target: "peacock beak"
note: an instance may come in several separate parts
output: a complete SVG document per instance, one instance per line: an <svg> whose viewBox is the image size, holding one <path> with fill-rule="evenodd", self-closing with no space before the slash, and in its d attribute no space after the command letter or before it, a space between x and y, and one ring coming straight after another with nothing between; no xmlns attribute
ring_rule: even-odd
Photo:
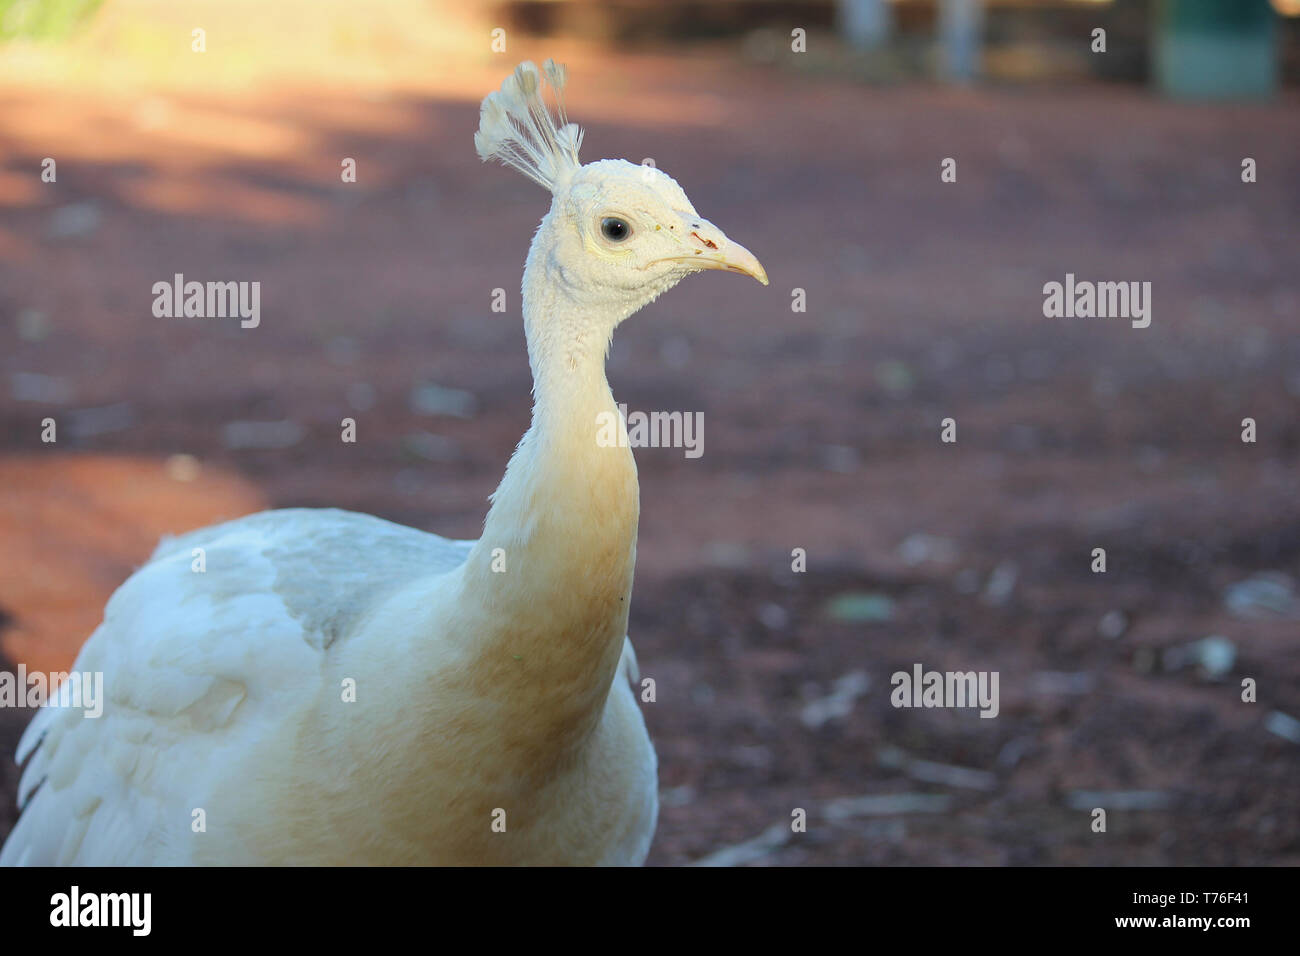
<svg viewBox="0 0 1300 956"><path fill-rule="evenodd" d="M754 254L738 243L724 239L719 248L721 255L704 253L701 257L703 268L723 270L753 277L766 286L770 283L764 267Z"/></svg>
<svg viewBox="0 0 1300 956"><path fill-rule="evenodd" d="M689 264L699 269L726 271L753 277L766 286L769 282L766 271L756 256L743 246L731 240L719 229L707 220L695 218L686 220L674 233L684 234L682 241L690 250L689 254L674 256L672 260Z"/></svg>

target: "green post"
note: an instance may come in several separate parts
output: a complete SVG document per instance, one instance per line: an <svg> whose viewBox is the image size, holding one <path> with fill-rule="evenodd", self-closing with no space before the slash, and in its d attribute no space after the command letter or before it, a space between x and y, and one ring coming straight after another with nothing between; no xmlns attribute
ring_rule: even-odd
<svg viewBox="0 0 1300 956"><path fill-rule="evenodd" d="M1261 99L1273 96L1278 84L1278 65L1276 16L1268 0L1158 0L1152 42L1155 81L1163 92L1175 97L1205 99Z"/></svg>

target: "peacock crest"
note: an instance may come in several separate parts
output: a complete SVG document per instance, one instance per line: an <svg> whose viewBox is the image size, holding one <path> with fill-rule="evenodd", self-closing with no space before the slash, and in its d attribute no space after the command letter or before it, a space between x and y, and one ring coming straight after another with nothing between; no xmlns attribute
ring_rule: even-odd
<svg viewBox="0 0 1300 956"><path fill-rule="evenodd" d="M522 62L503 82L500 90L490 93L482 102L479 129L475 135L475 144L479 157L484 161L495 159L514 168L554 193L561 187L580 166L579 153L583 134L578 124L568 122L563 101L563 89L567 80L567 69L548 58L540 71L532 61ZM557 121L551 114L542 95L543 80L555 92Z"/></svg>

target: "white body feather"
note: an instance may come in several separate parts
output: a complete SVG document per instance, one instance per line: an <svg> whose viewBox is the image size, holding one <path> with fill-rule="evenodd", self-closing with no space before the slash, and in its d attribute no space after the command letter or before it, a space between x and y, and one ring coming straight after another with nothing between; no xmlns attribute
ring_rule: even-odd
<svg viewBox="0 0 1300 956"><path fill-rule="evenodd" d="M411 641L392 628L411 604L430 610L429 592L453 591L474 542L452 541L361 514L328 510L288 510L262 513L168 541L109 600L103 623L78 655L77 671L103 671L107 701L101 718L85 718L78 709L39 710L20 744L20 757L31 756L21 782L20 803L30 799L0 857L0 864L320 864L536 862L639 863L647 851L655 813L655 760L627 680L610 686L605 718L574 764L525 796L520 785L529 769L492 766L502 740L470 732L485 703L464 689L456 671L458 641L428 634L423 655L409 656ZM635 770L606 793L590 763L624 766L634 756ZM420 657L437 659L441 648L449 673L420 675L411 668ZM194 547L205 548L207 572L190 570ZM492 809L506 810L506 833L492 832ZM343 703L343 681L356 680L356 703ZM635 666L628 643L620 668L626 678ZM593 847L590 835L604 828L610 837ZM195 832L196 811L202 811L204 832Z"/></svg>

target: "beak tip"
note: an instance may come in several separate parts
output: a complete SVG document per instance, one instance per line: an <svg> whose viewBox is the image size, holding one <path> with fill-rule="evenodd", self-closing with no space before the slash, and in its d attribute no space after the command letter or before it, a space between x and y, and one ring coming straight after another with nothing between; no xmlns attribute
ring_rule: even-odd
<svg viewBox="0 0 1300 956"><path fill-rule="evenodd" d="M769 285L769 278L765 268L759 260L747 250L740 249L741 254L732 261L732 268L740 273L751 276L765 286Z"/></svg>

